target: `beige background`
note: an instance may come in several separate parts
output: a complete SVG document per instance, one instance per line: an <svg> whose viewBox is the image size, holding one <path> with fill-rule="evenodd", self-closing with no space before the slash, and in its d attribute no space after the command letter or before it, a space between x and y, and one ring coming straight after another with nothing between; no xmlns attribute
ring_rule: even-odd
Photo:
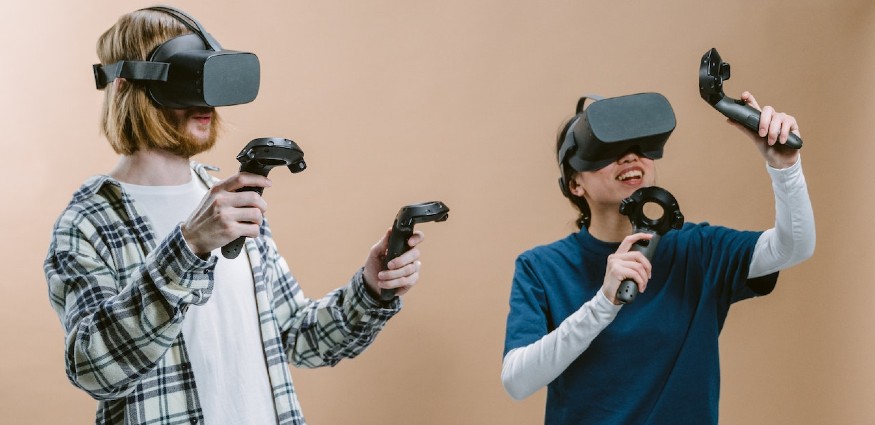
<svg viewBox="0 0 875 425"><path fill-rule="evenodd" d="M676 195L687 218L751 230L771 227L773 200L763 162L748 141L699 98L696 79L701 54L715 46L734 69L726 92L753 91L761 101L797 115L805 142L804 161L818 226L818 249L813 259L784 273L773 296L735 305L722 335L721 424L875 424L875 332L873 328L872 241L872 119L875 115L875 7L870 0L840 1L534 1L470 0L422 1L209 1L174 2L200 19L226 48L257 52L262 62L262 91L254 103L220 110L230 127L216 149L197 158L222 167L224 177L236 170L235 154L253 137L280 136L295 139L305 151L309 169L295 177L281 169L271 174L275 186L266 192L275 238L307 293L315 297L346 281L403 204L442 199L452 210L449 222L419 226L427 235L421 284L405 298L405 307L363 356L330 369L292 371L307 417L312 424L533 424L542 422L544 391L518 403L505 394L498 379L514 256L531 246L556 240L573 230L574 212L558 192L552 144L560 122L571 115L577 96L592 92L610 96L646 91L660 91L672 101L679 123L659 164L659 184ZM63 331L48 303L42 265L53 221L84 178L111 169L116 157L97 131L100 96L90 76L96 38L121 14L151 2L4 0L0 7L2 106L3 188L0 307L0 422L14 424L92 423L95 402L67 382L63 364Z"/></svg>

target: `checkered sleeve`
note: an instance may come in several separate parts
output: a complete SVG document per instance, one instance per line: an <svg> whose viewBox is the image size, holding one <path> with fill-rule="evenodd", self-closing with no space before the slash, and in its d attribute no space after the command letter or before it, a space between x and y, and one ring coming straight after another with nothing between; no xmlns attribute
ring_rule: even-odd
<svg viewBox="0 0 875 425"><path fill-rule="evenodd" d="M310 299L305 297L298 283L289 270L287 263L278 253L267 231L267 267L272 268L274 309L280 329L284 349L291 364L301 367L333 366L343 359L356 357L369 346L391 317L401 310L401 302L399 298L385 304L375 299L366 289L361 269L356 272L348 284L330 292L320 299Z"/></svg>
<svg viewBox="0 0 875 425"><path fill-rule="evenodd" d="M140 253L139 242L123 229L131 223L122 223L106 208L96 204L87 209L68 208L55 225L50 248L44 266L51 304L61 320L66 332L66 366L69 379L96 399L116 399L133 391L141 378L151 371L180 334L183 315L189 304L205 302L212 290L212 274L215 258L204 260L193 254L187 246L178 227L143 259Z"/></svg>

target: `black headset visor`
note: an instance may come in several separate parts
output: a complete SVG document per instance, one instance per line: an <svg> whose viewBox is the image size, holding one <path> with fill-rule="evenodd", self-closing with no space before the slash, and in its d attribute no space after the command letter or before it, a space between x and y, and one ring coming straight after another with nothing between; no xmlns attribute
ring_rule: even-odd
<svg viewBox="0 0 875 425"><path fill-rule="evenodd" d="M166 81L149 81L147 84L150 95L160 105L171 108L182 108L194 106L216 107L247 103L253 101L257 95L260 83L260 64L255 54L228 50L215 51L195 46L202 43L201 39L193 34L187 34L168 41L157 48L151 57L151 61L169 63L168 77Z"/></svg>
<svg viewBox="0 0 875 425"><path fill-rule="evenodd" d="M664 145L676 125L675 117L671 106L665 97L657 93L640 93L595 101L583 110L569 127L559 153L560 164L566 163L576 171L594 171L602 168L617 160L620 156L632 150L650 159L662 158Z"/></svg>

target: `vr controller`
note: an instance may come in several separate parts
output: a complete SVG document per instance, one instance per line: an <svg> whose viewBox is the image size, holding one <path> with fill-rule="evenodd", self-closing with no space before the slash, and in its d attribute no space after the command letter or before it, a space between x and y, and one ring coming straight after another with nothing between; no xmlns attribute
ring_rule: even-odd
<svg viewBox="0 0 875 425"><path fill-rule="evenodd" d="M432 201L423 203L408 205L401 208L395 218L389 238L387 253L383 263L383 270L388 269L388 263L393 259L398 257L409 249L407 242L413 233L415 224L426 222L438 222L447 221L449 214L449 209L446 205L439 201ZM382 301L388 301L394 298L395 294L395 289L382 289L380 296Z"/></svg>
<svg viewBox="0 0 875 425"><path fill-rule="evenodd" d="M652 259L661 236L673 229L680 229L684 222L684 218L674 197L667 190L654 186L637 189L632 195L622 201L619 208L621 214L629 216L635 233L648 233L654 236L649 240L640 240L633 245L631 251L638 251L643 253L648 260ZM632 279L627 279L622 281L618 289L617 298L623 305L633 302L639 293L637 287ZM657 218L650 217L643 209L650 204L656 204L663 213Z"/></svg>
<svg viewBox="0 0 875 425"><path fill-rule="evenodd" d="M306 169L306 164L303 158L303 152L293 140L281 138L258 138L251 141L243 148L236 158L241 163L240 171L261 175L266 177L272 168L279 166L287 166L292 173L298 173ZM222 247L221 251L224 257L230 259L236 258L239 254L246 239L242 236ZM264 189L260 187L248 187L239 188L236 192L247 191L253 191L261 195Z"/></svg>
<svg viewBox="0 0 875 425"><path fill-rule="evenodd" d="M753 131L758 131L760 112L748 105L743 100L730 98L723 93L723 81L730 79L730 65L722 60L716 49L712 48L703 55L699 72L699 90L702 98L725 116ZM803 141L797 135L790 133L785 146L796 149L800 149Z"/></svg>

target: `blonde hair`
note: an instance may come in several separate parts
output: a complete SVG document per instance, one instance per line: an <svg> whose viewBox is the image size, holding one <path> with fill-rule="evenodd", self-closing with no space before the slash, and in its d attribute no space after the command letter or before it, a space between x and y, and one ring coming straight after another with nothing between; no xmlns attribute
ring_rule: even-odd
<svg viewBox="0 0 875 425"><path fill-rule="evenodd" d="M101 119L101 130L117 154L130 155L144 147L179 152L186 136L181 133L165 111L150 99L144 82L130 80L116 80L106 86ZM158 46L166 41L191 31L174 17L164 12L152 10L139 10L124 15L100 37L97 43L97 54L101 64L105 65L124 60L146 61L151 52ZM218 128L218 115L214 114L214 128Z"/></svg>

